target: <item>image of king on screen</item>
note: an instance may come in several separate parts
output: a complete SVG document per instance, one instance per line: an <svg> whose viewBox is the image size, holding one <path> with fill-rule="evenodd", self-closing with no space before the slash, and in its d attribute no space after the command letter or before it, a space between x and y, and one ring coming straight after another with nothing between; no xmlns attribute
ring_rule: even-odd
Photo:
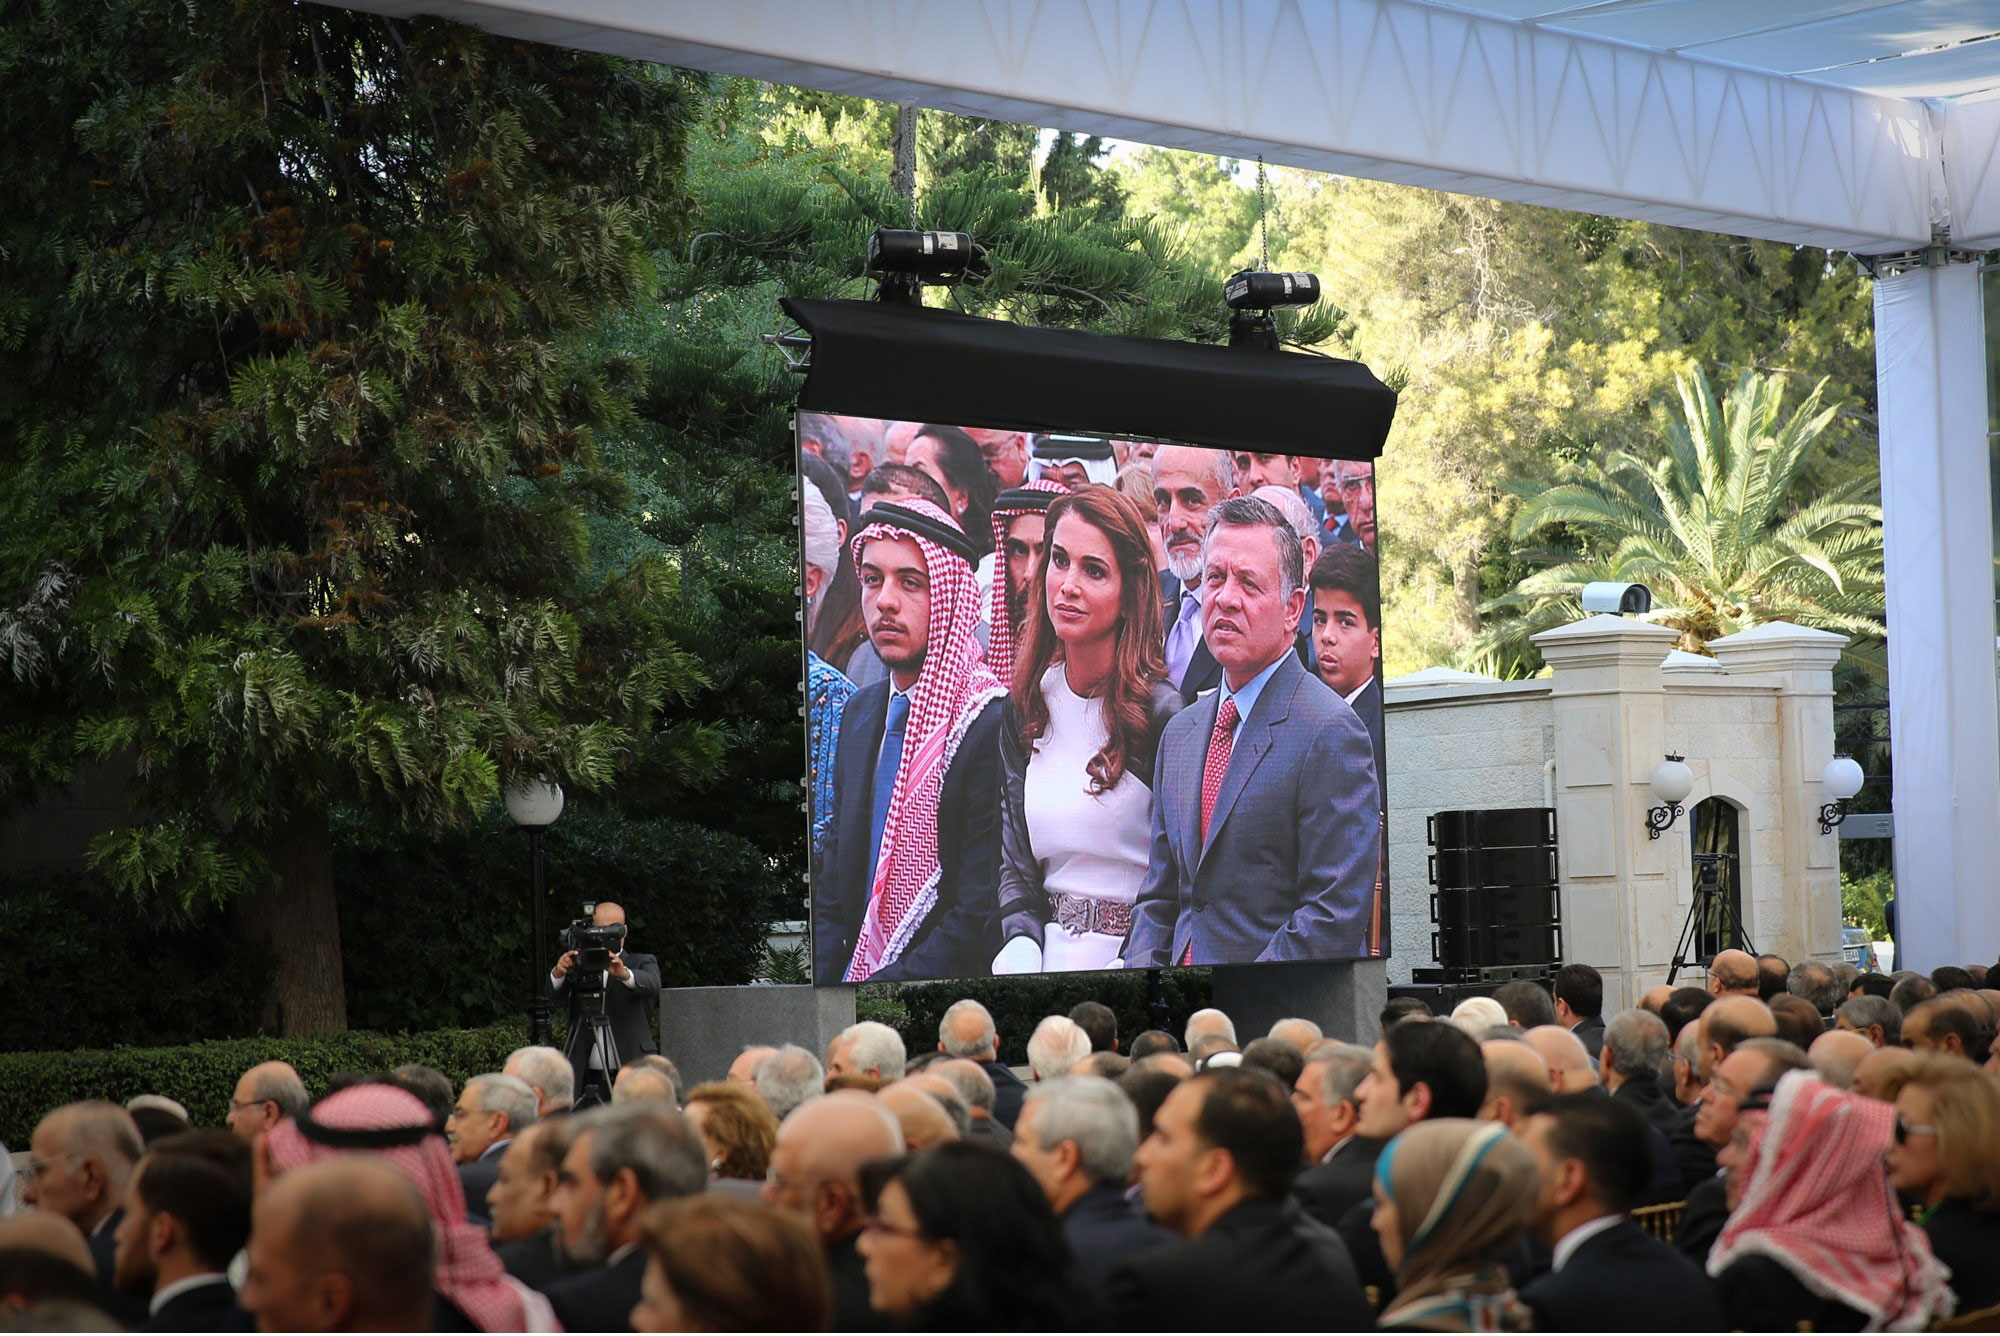
<svg viewBox="0 0 2000 1336"><path fill-rule="evenodd" d="M1374 555L1356 545L1306 566L1334 524L1240 471L1223 450L1058 436L1003 443L1029 474L1005 491L962 476L980 451L894 453L895 442L963 436L953 428L802 414L808 607L815 973L819 982L977 977L984 974L1357 958L1381 953L1382 875L1378 590ZM1297 457L1281 482L1298 493L1323 482L1321 461ZM858 480L833 455L843 448L888 461Z"/></svg>

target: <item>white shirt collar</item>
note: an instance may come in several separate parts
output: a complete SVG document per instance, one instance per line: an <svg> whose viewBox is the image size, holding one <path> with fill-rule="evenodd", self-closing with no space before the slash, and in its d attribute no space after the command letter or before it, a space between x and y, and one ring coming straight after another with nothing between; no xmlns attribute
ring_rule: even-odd
<svg viewBox="0 0 2000 1336"><path fill-rule="evenodd" d="M149 1307L149 1316L156 1316L166 1304L183 1293L196 1288L216 1283L228 1284L228 1278L225 1273L212 1271L194 1274L161 1287L153 1294Z"/></svg>
<svg viewBox="0 0 2000 1336"><path fill-rule="evenodd" d="M1351 692L1344 695L1345 701L1351 705L1355 703L1359 696L1364 693L1373 682L1372 676L1367 678Z"/></svg>
<svg viewBox="0 0 2000 1336"><path fill-rule="evenodd" d="M1557 1242L1553 1250L1550 1270L1558 1272L1584 1243L1601 1233L1616 1226L1625 1217L1615 1213L1594 1219L1572 1229Z"/></svg>
<svg viewBox="0 0 2000 1336"><path fill-rule="evenodd" d="M1343 1147L1354 1139L1355 1133L1350 1133L1337 1141L1321 1159L1318 1163L1323 1164L1331 1163L1334 1158Z"/></svg>

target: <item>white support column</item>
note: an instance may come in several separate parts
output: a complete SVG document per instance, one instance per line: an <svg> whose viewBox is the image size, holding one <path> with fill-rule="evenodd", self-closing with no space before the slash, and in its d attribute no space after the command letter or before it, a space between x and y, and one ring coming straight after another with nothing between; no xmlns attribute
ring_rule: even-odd
<svg viewBox="0 0 2000 1336"><path fill-rule="evenodd" d="M1882 499L1885 527L1898 928L1897 963L1921 970L2000 954L2000 696L1996 696L1994 538L1988 446L1985 343L1977 267L1936 250L1931 263L1878 279L1875 292Z"/></svg>

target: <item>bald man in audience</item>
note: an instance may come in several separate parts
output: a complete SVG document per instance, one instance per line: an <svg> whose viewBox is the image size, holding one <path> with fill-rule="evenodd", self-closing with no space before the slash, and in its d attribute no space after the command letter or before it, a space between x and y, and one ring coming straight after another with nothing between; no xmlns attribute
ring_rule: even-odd
<svg viewBox="0 0 2000 1336"><path fill-rule="evenodd" d="M1525 1033L1524 1042L1540 1054L1549 1067L1554 1093L1569 1094L1599 1088L1598 1075L1585 1045L1574 1033L1560 1025L1534 1027Z"/></svg>
<svg viewBox="0 0 2000 1336"><path fill-rule="evenodd" d="M1837 1089L1848 1090L1853 1088L1856 1069L1861 1061L1876 1050L1874 1045L1863 1035L1850 1031L1837 1029L1824 1032L1812 1044L1808 1053L1821 1080Z"/></svg>
<svg viewBox="0 0 2000 1336"><path fill-rule="evenodd" d="M226 1117L228 1128L246 1143L253 1143L258 1135L268 1131L286 1118L295 1116L308 1106L308 1093L296 1070L288 1062L271 1061L252 1066L239 1080L232 1094L230 1111Z"/></svg>
<svg viewBox="0 0 2000 1336"><path fill-rule="evenodd" d="M745 1048L731 1064L727 1073L727 1080L740 1084L754 1086L756 1069L765 1059L775 1056L779 1050L773 1047L758 1045Z"/></svg>
<svg viewBox="0 0 2000 1336"><path fill-rule="evenodd" d="M623 1104L638 1101L652 1101L664 1103L669 1107L678 1108L673 1082L662 1072L643 1068L625 1067L620 1072L613 1088L612 1104Z"/></svg>
<svg viewBox="0 0 2000 1336"><path fill-rule="evenodd" d="M1760 972L1757 958L1742 950L1728 949L1715 954L1709 969L1709 991L1719 997L1736 996L1758 997L1760 989Z"/></svg>
<svg viewBox="0 0 2000 1336"><path fill-rule="evenodd" d="M1555 1092L1549 1066L1538 1050L1519 1039L1485 1040L1480 1046L1487 1073L1487 1096L1477 1116L1482 1120L1499 1122L1518 1134L1526 1122Z"/></svg>
<svg viewBox="0 0 2000 1336"><path fill-rule="evenodd" d="M1641 1008L1656 1015L1660 1014L1663 1005L1676 989L1671 984L1659 984L1647 990L1639 1004Z"/></svg>
<svg viewBox="0 0 2000 1336"><path fill-rule="evenodd" d="M432 1322L434 1240L426 1206L412 1185L390 1165L362 1154L297 1168L274 1180L255 1204L242 1303L265 1331L427 1331Z"/></svg>
<svg viewBox="0 0 2000 1336"><path fill-rule="evenodd" d="M96 1310L101 1301L92 1253L81 1230L67 1218L50 1212L31 1211L0 1219L0 1329L30 1330L41 1315L32 1311L42 1304L88 1305L88 1315L98 1320L93 1329L110 1330L114 1326ZM8 1318L21 1324L10 1328Z"/></svg>
<svg viewBox="0 0 2000 1336"><path fill-rule="evenodd" d="M1720 1065L1744 1039L1776 1036L1776 1020L1766 1005L1753 996L1732 995L1718 997L1688 1028L1695 1030L1698 1072L1703 1088L1702 1100L1707 1099L1707 1087ZM1714 1176L1716 1144L1698 1135L1696 1128L1701 1106L1699 1101L1688 1109L1670 1139L1681 1173L1684 1187L1689 1190ZM1754 958L1740 952L1752 963L1754 977Z"/></svg>
<svg viewBox="0 0 2000 1336"><path fill-rule="evenodd" d="M561 1276L566 1269L557 1247L554 1228L559 1219L555 1197L570 1135L567 1118L532 1123L506 1147L499 1162L497 1175L482 1204L491 1221L491 1241L504 1266L514 1276L538 1290Z"/></svg>
<svg viewBox="0 0 2000 1336"><path fill-rule="evenodd" d="M881 1103L898 1121L906 1144L913 1153L944 1142L958 1139L957 1131L941 1103L930 1094L907 1080L884 1088L877 1096Z"/></svg>
<svg viewBox="0 0 2000 1336"><path fill-rule="evenodd" d="M834 1293L833 1328L838 1331L870 1330L883 1324L870 1305L870 1289L857 1241L868 1217L859 1182L859 1170L867 1161L902 1154L906 1148L901 1126L878 1097L843 1091L808 1100L786 1117L780 1127L763 1193L764 1202L797 1213L815 1230L825 1251Z"/></svg>

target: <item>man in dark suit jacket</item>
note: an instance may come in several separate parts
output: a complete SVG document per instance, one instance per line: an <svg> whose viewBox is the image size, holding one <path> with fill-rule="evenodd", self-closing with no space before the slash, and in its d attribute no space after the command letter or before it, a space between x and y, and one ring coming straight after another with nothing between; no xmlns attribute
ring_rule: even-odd
<svg viewBox="0 0 2000 1336"><path fill-rule="evenodd" d="M1310 600L1306 618L1314 651L1307 665L1354 709L1369 732L1379 783L1386 777L1382 692L1379 677L1381 655L1379 577L1375 558L1357 545L1337 545L1324 548L1309 574Z"/></svg>
<svg viewBox="0 0 2000 1336"><path fill-rule="evenodd" d="M601 997L621 1063L640 1054L658 1052L653 1019L663 985L658 962L653 955L622 950L614 953L602 978ZM592 1029L583 1022L587 1010L596 1006L596 994L573 982L578 953L566 952L559 960L551 976L553 990L569 995L567 1052L574 1074L574 1087L580 1098L595 1081L602 1081L599 1102L609 1102L609 1088L615 1074L590 1042ZM599 901L591 913L596 926L624 926L627 921L622 905Z"/></svg>
<svg viewBox="0 0 2000 1336"><path fill-rule="evenodd" d="M1369 735L1349 705L1297 663L1291 642L1306 599L1298 536L1275 508L1254 498L1232 498L1213 509L1206 546L1205 639L1225 671L1224 687L1174 717L1163 731L1156 763L1150 864L1135 907L1125 958L1128 967L1363 957L1374 949L1374 895L1380 863L1381 806Z"/></svg>
<svg viewBox="0 0 2000 1336"><path fill-rule="evenodd" d="M879 503L861 516L853 543L870 641L891 672L888 679L857 690L843 707L836 754L832 819L812 888L815 977L821 984L964 977L987 973L999 945L996 917L1000 855L999 744L1006 689L985 666L972 633L980 612L972 543L944 513L920 500ZM926 785L919 766L942 767L941 786Z"/></svg>
<svg viewBox="0 0 2000 1336"><path fill-rule="evenodd" d="M1651 1012L1636 1008L1617 1014L1606 1025L1599 1061L1602 1082L1612 1097L1631 1106L1670 1142L1682 1111L1659 1086L1659 1076L1668 1052L1668 1033L1664 1024ZM1676 1181L1680 1174L1676 1157Z"/></svg>
<svg viewBox="0 0 2000 1336"><path fill-rule="evenodd" d="M1605 1023L1602 1015L1603 981L1598 971L1587 964L1569 963L1557 972L1554 985L1554 1004L1558 1023L1568 1028L1584 1045L1593 1061L1599 1060L1604 1040Z"/></svg>
<svg viewBox="0 0 2000 1336"><path fill-rule="evenodd" d="M446 1132L459 1173L469 1215L482 1220L489 1219L488 1192L498 1177L502 1158L517 1136L536 1122L539 1101L533 1089L520 1079L492 1072L467 1080L446 1123Z"/></svg>
<svg viewBox="0 0 2000 1336"><path fill-rule="evenodd" d="M1707 1277L1690 1262L1628 1220L1628 1212L1645 1188L1648 1126L1640 1115L1620 1101L1580 1093L1555 1097L1527 1122L1524 1139L1542 1167L1542 1185L1534 1223L1535 1236L1554 1250L1550 1271L1524 1286L1521 1296L1534 1312L1538 1329L1556 1331L1721 1330L1721 1315Z"/></svg>
<svg viewBox="0 0 2000 1336"><path fill-rule="evenodd" d="M1291 1198L1309 1215L1332 1228L1353 1205L1371 1197L1374 1164L1384 1141L1359 1134L1358 1086L1372 1066L1374 1054L1367 1047L1324 1040L1308 1052L1306 1062L1294 1086L1293 1103L1302 1123L1308 1165L1293 1182Z"/></svg>
<svg viewBox="0 0 2000 1336"><path fill-rule="evenodd" d="M202 1130L161 1138L137 1167L127 1187L125 1208L111 1231L116 1242L112 1270L120 1294L138 1300L144 1329L156 1331L250 1330L251 1323L225 1273L230 1261L249 1239L251 1203L251 1148L227 1130Z"/></svg>
<svg viewBox="0 0 2000 1336"><path fill-rule="evenodd" d="M1167 1233L1142 1215L1124 1194L1138 1142L1138 1118L1130 1100L1108 1080L1066 1077L1038 1085L1022 1108L1011 1152L1037 1179L1059 1220L1070 1253L1072 1277L1092 1296L1102 1292L1114 1270L1130 1256L1168 1241Z"/></svg>
<svg viewBox="0 0 2000 1336"><path fill-rule="evenodd" d="M1304 1149L1299 1122L1279 1081L1258 1069L1224 1068L1205 1072L1178 1084L1156 1113L1154 1134L1142 1146L1137 1159L1143 1195L1154 1218L1180 1238L1131 1257L1111 1275L1102 1302L1105 1329L1130 1332L1262 1329L1286 1331L1365 1330L1373 1324L1365 1298L1336 1241L1319 1232L1310 1242L1287 1218L1283 1200Z"/></svg>
<svg viewBox="0 0 2000 1336"><path fill-rule="evenodd" d="M562 1166L561 1227L564 1251L587 1269L549 1284L544 1292L566 1331L631 1331L629 1312L638 1301L647 1259L639 1238L638 1218L651 1203L702 1193L708 1180L708 1154L697 1132L682 1114L653 1100L595 1109L575 1117L575 1127Z"/></svg>

